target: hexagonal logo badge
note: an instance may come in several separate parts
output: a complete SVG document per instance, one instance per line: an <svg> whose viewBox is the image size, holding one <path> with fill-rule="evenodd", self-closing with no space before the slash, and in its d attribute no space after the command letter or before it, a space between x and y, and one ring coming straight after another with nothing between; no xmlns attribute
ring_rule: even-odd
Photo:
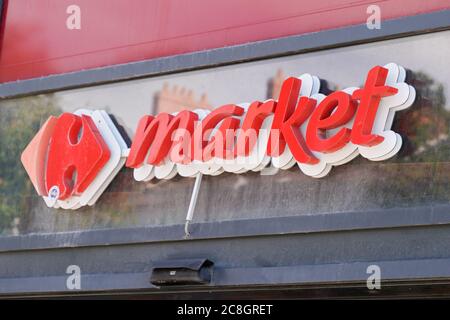
<svg viewBox="0 0 450 320"><path fill-rule="evenodd" d="M21 160L38 194L42 196L48 206L53 208L76 209L86 205L93 205L104 191L125 163L129 148L108 114L102 110L91 111L82 109L72 113L64 113L57 118L52 116L47 120L33 139L22 153Z"/></svg>

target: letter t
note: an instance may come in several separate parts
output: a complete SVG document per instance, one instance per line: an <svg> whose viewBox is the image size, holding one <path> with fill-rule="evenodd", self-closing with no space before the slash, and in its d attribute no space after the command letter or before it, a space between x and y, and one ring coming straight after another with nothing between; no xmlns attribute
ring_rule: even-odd
<svg viewBox="0 0 450 320"><path fill-rule="evenodd" d="M379 106L382 97L384 97L396 94L398 90L395 87L385 86L386 80L389 70L380 66L376 66L369 71L364 87L355 91L352 96L355 99L360 100L356 115L355 121L352 129L351 142L358 145L367 146L373 146L380 143L385 139L381 136L372 134L372 131Z"/></svg>

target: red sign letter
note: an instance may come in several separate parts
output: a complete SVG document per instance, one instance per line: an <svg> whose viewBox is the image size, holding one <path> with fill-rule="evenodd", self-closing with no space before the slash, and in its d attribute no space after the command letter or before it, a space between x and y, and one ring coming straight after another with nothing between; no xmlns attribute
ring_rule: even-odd
<svg viewBox="0 0 450 320"><path fill-rule="evenodd" d="M281 133L281 129L287 118L294 112L297 102L301 85L301 82L298 78L290 77L283 82L275 112L273 120L267 150L267 155L272 156L279 156L285 151L286 141Z"/></svg>
<svg viewBox="0 0 450 320"><path fill-rule="evenodd" d="M205 155L209 154L208 157L213 156L212 151L212 147L219 143L222 148L223 145L226 154L226 141L223 140L227 136L223 137L223 132L236 129L240 120L231 118L231 120L225 121L217 136L214 137L208 142L211 131L223 120L234 115L239 116L244 113L244 109L236 105L230 104L215 109L204 118L199 126L194 130L194 138L192 144L192 154L196 160L205 161L204 156L204 152L207 151ZM222 139L222 141L217 140Z"/></svg>
<svg viewBox="0 0 450 320"><path fill-rule="evenodd" d="M352 143L364 146L373 146L382 142L384 138L381 136L372 134L372 130L379 105L382 97L393 95L397 93L397 89L389 86L385 86L386 79L388 74L388 69L378 66L371 69L368 74L364 87L364 88L357 90L353 93L353 98L361 100L360 101L352 131L351 139Z"/></svg>
<svg viewBox="0 0 450 320"><path fill-rule="evenodd" d="M306 138L309 147L313 150L325 153L330 153L338 150L345 146L350 140L351 129L343 128L331 137L326 137L326 130L338 128L351 120L356 110L356 103L352 100L350 95L342 91L336 91L325 98L319 105L312 115L307 128Z"/></svg>
<svg viewBox="0 0 450 320"><path fill-rule="evenodd" d="M151 116L144 116L140 121L137 128L126 164L127 167L136 168L140 167L143 163L148 152L150 153L146 163L154 165L158 165L167 155L172 145L172 135L176 129L183 129L191 133L193 132L195 122L198 118L197 114L185 110L175 116L165 113L160 114L155 117Z"/></svg>
<svg viewBox="0 0 450 320"><path fill-rule="evenodd" d="M302 163L313 164L317 163L318 159L310 151L300 130L300 126L305 122L314 110L316 104L316 100L305 97L301 97L298 104L297 108L291 117L283 124L282 129L282 133L285 138L290 150L297 161Z"/></svg>
<svg viewBox="0 0 450 320"><path fill-rule="evenodd" d="M237 156L248 156L256 143L255 139L251 139L252 135L253 135L257 138L262 125L267 116L271 115L274 111L276 106L276 102L270 99L269 101L262 103L258 101L253 102L249 107L246 115L242 125L241 132L238 137L237 148L235 148Z"/></svg>

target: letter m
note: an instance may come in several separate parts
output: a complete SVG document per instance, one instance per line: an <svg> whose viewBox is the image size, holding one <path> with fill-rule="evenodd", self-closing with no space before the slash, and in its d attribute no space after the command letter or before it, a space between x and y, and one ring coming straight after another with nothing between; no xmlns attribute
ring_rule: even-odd
<svg viewBox="0 0 450 320"><path fill-rule="evenodd" d="M198 118L198 114L186 110L179 113L175 116L163 112L155 117L149 115L145 116L140 120L135 134L127 161L126 166L132 168L139 168L144 162L148 154L147 163L153 165L158 165L168 154L172 146L172 134L178 129L183 130L192 135L195 122Z"/></svg>

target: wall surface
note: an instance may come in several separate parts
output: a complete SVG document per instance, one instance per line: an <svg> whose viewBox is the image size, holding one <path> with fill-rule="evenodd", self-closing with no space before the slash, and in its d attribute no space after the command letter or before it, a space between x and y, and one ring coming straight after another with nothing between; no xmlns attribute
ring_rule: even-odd
<svg viewBox="0 0 450 320"><path fill-rule="evenodd" d="M7 82L75 71L197 51L234 45L292 35L296 35L364 23L367 19L367 7L373 3L381 7L382 19L390 19L430 12L450 8L450 2L446 0L409 0L406 7L403 0L339 0L317 1L295 0L231 0L227 1L195 0L190 1L176 0L74 0L23 0L19 1L5 1L4 9L0 63L0 82ZM68 30L66 23L71 14L66 9L75 4L81 9L80 22L81 29Z"/></svg>

